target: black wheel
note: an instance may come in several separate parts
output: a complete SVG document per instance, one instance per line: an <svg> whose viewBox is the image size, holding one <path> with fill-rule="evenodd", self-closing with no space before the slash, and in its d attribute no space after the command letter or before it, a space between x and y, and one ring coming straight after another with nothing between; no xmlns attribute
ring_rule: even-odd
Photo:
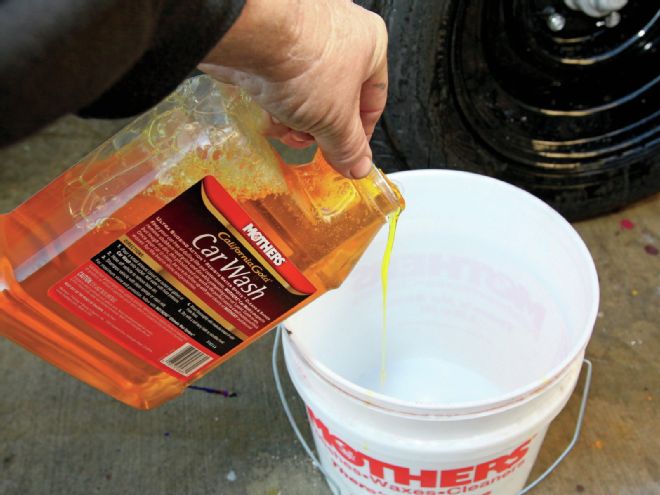
<svg viewBox="0 0 660 495"><path fill-rule="evenodd" d="M388 106L372 142L377 164L388 171L418 168L453 168L490 175L522 187L547 202L572 221L609 212L660 190L660 12L657 2L632 1L620 11L621 21L616 27L607 27L604 22L566 8L561 0L384 0L361 3L385 17L390 37L390 92ZM566 24L559 32L548 27L549 8L563 16Z"/></svg>

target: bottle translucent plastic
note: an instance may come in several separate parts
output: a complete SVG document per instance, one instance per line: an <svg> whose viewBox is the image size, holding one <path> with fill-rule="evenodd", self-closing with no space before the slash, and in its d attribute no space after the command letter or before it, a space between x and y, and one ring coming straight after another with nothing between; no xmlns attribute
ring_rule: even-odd
<svg viewBox="0 0 660 495"><path fill-rule="evenodd" d="M404 206L400 194L376 168L363 180L348 180L339 175L317 154L311 164L288 166L260 132L262 113L242 92L202 76L189 80L153 110L141 116L15 210L0 217L0 332L30 351L85 382L136 408L150 409L180 394L188 386L292 313L326 291L339 286L389 215Z"/></svg>

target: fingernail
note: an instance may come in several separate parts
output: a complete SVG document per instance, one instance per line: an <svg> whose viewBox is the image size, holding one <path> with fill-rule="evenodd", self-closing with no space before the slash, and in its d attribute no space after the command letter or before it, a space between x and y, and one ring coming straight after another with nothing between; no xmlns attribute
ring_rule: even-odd
<svg viewBox="0 0 660 495"><path fill-rule="evenodd" d="M304 133L297 131L292 131L290 134L291 138L295 141L300 142L305 142L312 141L314 138L310 134Z"/></svg>
<svg viewBox="0 0 660 495"><path fill-rule="evenodd" d="M358 164L353 167L349 172L352 177L356 179L360 179L366 177L369 173L374 165L370 157L363 157L358 163Z"/></svg>
<svg viewBox="0 0 660 495"><path fill-rule="evenodd" d="M279 124L282 122L279 120L275 117L271 115L271 121L275 124Z"/></svg>

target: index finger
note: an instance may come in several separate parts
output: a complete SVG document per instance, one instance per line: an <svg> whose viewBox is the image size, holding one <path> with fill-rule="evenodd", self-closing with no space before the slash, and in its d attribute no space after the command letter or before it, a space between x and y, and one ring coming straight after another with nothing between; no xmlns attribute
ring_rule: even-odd
<svg viewBox="0 0 660 495"><path fill-rule="evenodd" d="M369 140L374 132L375 126L384 111L388 94L388 81L387 62L385 58L376 71L362 86L360 96L360 117L365 134Z"/></svg>

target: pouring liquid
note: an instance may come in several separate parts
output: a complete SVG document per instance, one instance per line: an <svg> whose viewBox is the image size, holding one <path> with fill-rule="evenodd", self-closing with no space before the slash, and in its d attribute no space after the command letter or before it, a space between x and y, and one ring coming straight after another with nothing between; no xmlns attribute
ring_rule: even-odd
<svg viewBox="0 0 660 495"><path fill-rule="evenodd" d="M383 389L387 376L387 303L388 276L391 254L393 248L398 220L402 210L398 209L391 214L388 221L389 223L388 237L381 265L382 306L381 352L380 381L380 385Z"/></svg>

